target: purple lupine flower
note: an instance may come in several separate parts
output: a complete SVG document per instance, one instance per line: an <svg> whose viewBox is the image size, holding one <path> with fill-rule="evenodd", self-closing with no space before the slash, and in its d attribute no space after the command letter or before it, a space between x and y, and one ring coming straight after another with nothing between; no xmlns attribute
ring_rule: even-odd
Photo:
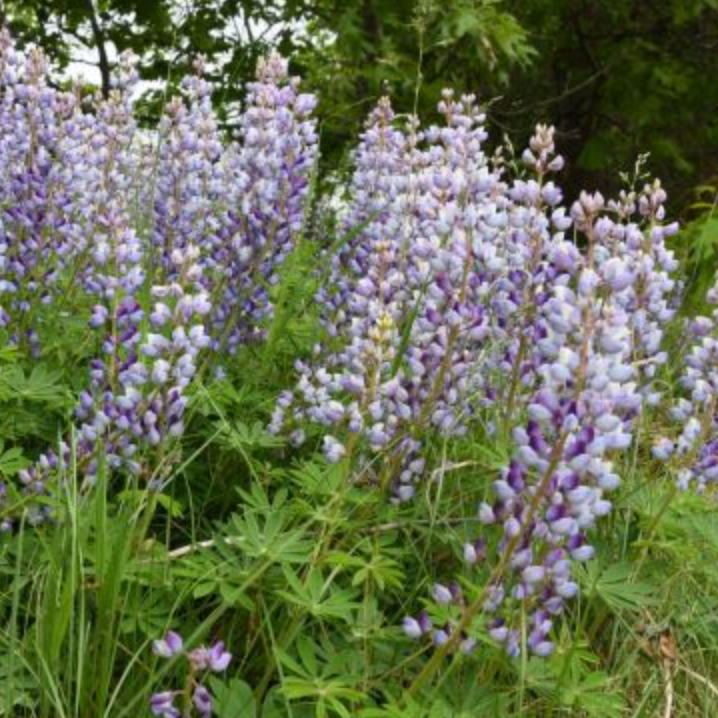
<svg viewBox="0 0 718 718"><path fill-rule="evenodd" d="M454 597L450 589L445 586L441 584L435 584L432 590L432 595L434 599L438 604L443 605L447 605L453 601Z"/></svg>
<svg viewBox="0 0 718 718"><path fill-rule="evenodd" d="M168 658L181 653L183 649L183 638L177 633L171 630L166 633L164 638L153 641L152 646L153 653L158 656Z"/></svg>
<svg viewBox="0 0 718 718"><path fill-rule="evenodd" d="M55 142L47 157L61 185L53 186L53 197L63 214L53 227L62 250L60 265L74 279L69 289L87 294L94 305L89 323L98 335L98 355L90 362L90 387L81 393L76 413L79 421L75 459L86 486L91 485L102 460L110 470L146 474L152 487L160 487L165 477L156 474L150 455L157 445L177 439L183 432L184 393L196 370L198 356L211 344L204 327L212 307L203 281L201 251L188 241L173 250L153 273L150 294L154 302L150 323L160 318L159 327L142 337L142 326L148 307L143 307L147 257L138 232L135 202L142 151L133 116L132 89L138 78L132 57L123 55L114 87L107 100L97 99L92 113L84 113L75 105L68 111L48 101L46 112L56 114L61 127L56 133L41 133ZM43 494L52 478L67 462L58 462L55 452L46 453L55 460L33 467L22 482L25 494ZM0 97L8 112L21 109L15 92L5 92ZM33 523L48 517L48 506L35 507L29 502ZM33 56L33 82L40 87L41 58ZM6 185L0 176L0 193ZM45 208L42 216L49 216L51 209Z"/></svg>
<svg viewBox="0 0 718 718"><path fill-rule="evenodd" d="M224 650L224 643L220 641L209 648L204 647L200 647L190 652L189 658L196 670L202 671L207 670L214 672L223 672L227 667L232 658L231 653Z"/></svg>
<svg viewBox="0 0 718 718"><path fill-rule="evenodd" d="M505 213L506 232L502 233L501 254L506 257L507 271L497 281L491 305L495 328L495 339L486 380L486 405L494 405L498 396L504 396L506 401L496 405L506 425L512 424L517 406L537 389L538 377L537 370L540 362L539 345L545 331L541 322L536 321L540 308L549 298L545 288L560 275L575 268L579 255L574 245L565 241L565 233L573 223L565 208L560 207L561 191L548 179L563 166L563 160L556 153L553 127L538 125L523 158L532 173L532 177L515 179L507 189L511 202ZM546 413L549 409L538 403L529 405L529 413ZM508 386L502 381L503 376L508 376Z"/></svg>
<svg viewBox="0 0 718 718"><path fill-rule="evenodd" d="M37 313L52 302L63 267L67 264L69 249L64 236L58 229L65 221L69 184L62 171L62 141L71 128L76 101L74 94L57 91L47 83L45 58L41 50L33 49L25 57L15 50L7 30L0 29L0 328L7 332L9 340L36 357L40 352L40 341L36 329Z"/></svg>
<svg viewBox="0 0 718 718"><path fill-rule="evenodd" d="M180 711L174 705L174 698L181 694L181 691L165 691L151 695L150 706L152 714L164 718L180 718Z"/></svg>
<svg viewBox="0 0 718 718"><path fill-rule="evenodd" d="M261 336L272 313L267 287L278 282L277 272L303 230L317 143L313 96L301 92L299 80L288 76L286 61L274 54L259 64L257 82L250 84L238 142L222 143L211 103L211 86L203 77L201 60L196 63L196 74L182 82L183 97L169 101L154 142L137 132L132 91L138 80L134 57L122 55L109 98L92 97L89 112L77 93L59 93L46 83L44 57L33 50L25 60L3 30L0 47L0 321L14 340L36 353L42 346L32 318L21 316L51 300L55 285L67 296L85 294L93 307L88 323L98 334L98 354L90 364L90 384L78 407L78 465L90 486L102 462L111 470L146 476L151 488L161 488L165 479L147 459L154 448L183 436L185 391L195 375L200 354L212 345L234 351L241 341ZM41 494L51 472L42 467L24 488ZM26 328L22 336L12 334L20 323ZM150 304L144 290L149 283Z"/></svg>
<svg viewBox="0 0 718 718"><path fill-rule="evenodd" d="M156 655L167 658L177 655L184 655L184 665L188 673L189 682L184 685L192 688L191 698L193 706L202 717L212 716L212 694L202 683L207 672L221 673L227 669L232 657L221 640L208 647L200 646L184 654L182 638L176 632L168 631L164 638L153 642L152 650ZM165 691L154 694L151 699L151 709L153 714L170 718L179 717L180 713L173 705L174 699L179 696L190 698L186 690Z"/></svg>
<svg viewBox="0 0 718 718"><path fill-rule="evenodd" d="M654 457L667 463L676 477L676 483L683 491L692 488L698 493L704 494L718 482L718 308L708 317L700 317L688 324L686 334L687 350L685 354L684 367L680 376L680 386L684 394L672 403L669 414L676 424L673 436L658 437L653 447ZM709 304L718 305L718 282L706 293Z"/></svg>
<svg viewBox="0 0 718 718"><path fill-rule="evenodd" d="M221 641L219 641L209 648L207 658L208 666L209 670L218 673L225 671L231 660L232 654L225 650L225 644Z"/></svg>
<svg viewBox="0 0 718 718"><path fill-rule="evenodd" d="M299 78L289 77L286 60L275 53L259 62L256 81L249 84L245 110L241 117L239 142L230 145L219 163L225 177L222 198L226 210L217 220L216 239L207 260L208 274L214 276L215 309L212 316L213 338L215 345L234 353L241 342L261 337L265 331L262 325L272 316L273 310L267 289L278 282L278 271L304 229L311 177L317 157L316 123L312 114L317 100L311 95L301 93Z"/></svg>
<svg viewBox="0 0 718 718"><path fill-rule="evenodd" d="M403 621L402 628L405 634L410 638L418 638L422 636L423 632L421 627L418 621L414 618L410 616L406 616Z"/></svg>
<svg viewBox="0 0 718 718"><path fill-rule="evenodd" d="M203 718L206 718L212 715L212 698L208 689L201 685L198 685L194 690L192 699L195 706Z"/></svg>

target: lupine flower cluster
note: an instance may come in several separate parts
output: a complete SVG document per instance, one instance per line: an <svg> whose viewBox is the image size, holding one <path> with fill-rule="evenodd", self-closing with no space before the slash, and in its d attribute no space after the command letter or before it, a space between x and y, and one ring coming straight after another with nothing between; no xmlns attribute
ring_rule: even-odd
<svg viewBox="0 0 718 718"><path fill-rule="evenodd" d="M652 450L655 458L670 464L675 471L679 488L685 490L693 486L698 493L704 493L718 481L718 308L710 317L700 316L687 323L687 347L679 384L686 394L677 399L669 409L669 416L678 428L673 436L662 436L657 439ZM709 304L718 305L718 282L709 291L706 298Z"/></svg>
<svg viewBox="0 0 718 718"><path fill-rule="evenodd" d="M220 674L225 672L233 656L226 650L223 642L219 641L208 648L201 646L190 651L185 651L183 638L177 633L169 630L163 638L153 642L152 649L156 656L166 659L178 656L185 659L186 675L183 687L175 690L166 690L153 694L150 701L151 714L165 718L187 718L192 715L196 715L207 718L213 714L212 696L209 690L203 683L204 678L213 673Z"/></svg>
<svg viewBox="0 0 718 718"><path fill-rule="evenodd" d="M135 459L143 447L155 447L159 457L168 445L168 440L182 435L184 409L187 401L184 391L194 376L198 354L210 344L203 321L212 308L207 295L201 287L201 269L198 264L199 250L192 244L183 249L174 249L171 256L173 281L152 285L151 296L155 302L148 318L149 331L143 334L139 327L144 315L137 298L127 296L110 312L102 305L96 305L92 323L101 329L114 324L103 342L106 358L92 360L90 391L81 393L77 416L82 422L78 433L80 454L93 454L97 442L102 441L102 457L109 467L115 469L124 466L132 473L152 470L148 465L143 466ZM161 487L162 475L147 475L151 486ZM86 469L86 478L95 477L97 458Z"/></svg>
<svg viewBox="0 0 718 718"><path fill-rule="evenodd" d="M319 296L328 333L334 338L327 348L317 347L317 363L299 365L301 376L296 392L283 395L272 421L273 431L296 425L291 437L301 443L305 419L323 428L325 455L332 462L356 451L363 452L368 465L378 452L390 452L381 480L399 501L411 498L425 465L420 453L422 432L429 426L447 436L463 434L473 408L472 397L479 390L481 369L492 325L487 306L493 283L506 262L497 248L507 201L500 180L481 148L486 136L483 117L473 96L457 98L447 90L439 107L445 124L421 130L413 117L404 130L396 128L390 103L385 98L371 116L356 157L357 167L351 188L350 205L344 225L350 238L333 260L331 278Z"/></svg>
<svg viewBox="0 0 718 718"><path fill-rule="evenodd" d="M23 58L4 31L0 35L0 331L10 341L36 355L42 353L43 306L87 314L90 343L96 347L76 409L77 426L57 450L46 451L33 466L20 474L20 499L13 502L27 509L30 522L41 523L51 515L46 501L33 502L33 497L51 495L54 482L73 462L85 488L91 487L100 469L135 477L160 490L171 473L178 438L183 435L189 387L202 361L222 366L223 353L262 336L272 312L269 288L278 281L279 268L302 232L316 153L314 97L300 92L299 80L288 76L287 62L275 54L260 63L257 82L251 83L237 139L224 141L211 105L211 86L204 78L201 58L193 75L182 83L182 96L169 100L156 133L140 132L135 118L136 58L123 54L108 98L60 92L47 84L45 60L38 50ZM3 485L0 508L7 504L8 486ZM2 529L11 527L11 516L2 516Z"/></svg>
<svg viewBox="0 0 718 718"><path fill-rule="evenodd" d="M213 317L213 334L216 346L233 353L242 342L260 338L264 335L263 327L272 313L269 291L279 280L278 270L304 232L311 180L317 158L316 124L313 115L316 99L313 95L301 92L298 78L288 76L287 61L275 53L259 63L257 81L248 85L248 106L240 121L239 142L228 147L223 163L225 186L221 194L228 208L217 228L217 242L207 261L219 277L217 289L217 307Z"/></svg>
<svg viewBox="0 0 718 718"><path fill-rule="evenodd" d="M537 309L546 299L546 286L554 280L555 267L548 257L562 259L571 262L573 249L565 241L565 233L571 226L571 218L561 204L562 192L549 177L563 168L563 158L556 154L553 128L539 125L522 159L527 168L527 176L515 178L508 188L509 201L505 214L498 219L503 230L499 237L499 252L507 258L505 268L497 278L490 305L495 343L493 354L487 365L488 372L485 384L485 402L498 406L504 425L510 425L515 411L525 394L535 390L539 363L538 343L544 336L542 324L537 319ZM495 404L498 396L505 396L505 403ZM508 377L508 383L501 378Z"/></svg>
<svg viewBox="0 0 718 718"><path fill-rule="evenodd" d="M67 193L59 146L71 128L75 100L73 95L58 92L47 85L45 60L41 52L34 50L25 58L15 51L9 35L0 28L0 164L0 325L14 344L28 347L35 356L38 352L38 339L35 314L39 308L51 301L50 289L57 280L62 258L68 251L62 229Z"/></svg>
<svg viewBox="0 0 718 718"><path fill-rule="evenodd" d="M556 616L579 589L572 575L572 563L589 561L595 554L587 533L612 507L609 495L621 482L614 468L614 458L630 446L634 425L644 406L659 400L653 385L656 368L666 360L660 348L664 327L672 319L671 294L675 287L670 275L677 263L662 241L677 228L661 225L664 194L658 185L646 187L636 202L633 194L622 197L620 202L606 203L600 195L582 194L569 213L558 213L561 231L572 221L577 238L544 235L547 248L530 253L531 304L519 310L531 316L530 344L515 343L512 383L531 372L535 391L526 393L526 423L513 428L514 453L510 463L493 485L494 499L480 505L479 520L487 528L477 540L464 546L464 557L469 570L482 576L485 585L468 605L458 582L433 587L434 604L453 608L445 622L435 627L427 613L405 619L404 630L410 637L430 636L437 647L473 649L472 629L478 613L488 616L488 633L513 656L526 649L541 657L555 650L551 635ZM551 148L545 128L539 128L524 159L535 167L537 147ZM529 611L529 627L523 647L521 614ZM540 244L539 231L525 233Z"/></svg>

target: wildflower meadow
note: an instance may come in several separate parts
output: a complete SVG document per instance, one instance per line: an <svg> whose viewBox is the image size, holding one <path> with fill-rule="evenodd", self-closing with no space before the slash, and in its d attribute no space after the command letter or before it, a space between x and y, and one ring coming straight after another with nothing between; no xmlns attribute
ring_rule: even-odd
<svg viewBox="0 0 718 718"><path fill-rule="evenodd" d="M54 82L44 52L0 33L0 716L31 718L471 718L478 716L711 718L718 712L718 284L696 298L666 191L643 156L624 170L618 191L564 191L561 136L550 123L537 124L524 148L507 140L470 88L437 89L428 114L386 95L368 108L345 171L324 172L321 100L276 51L260 58L231 131L213 102L213 80L202 58L162 101L157 123L147 122L136 56L121 54L104 93Z"/></svg>

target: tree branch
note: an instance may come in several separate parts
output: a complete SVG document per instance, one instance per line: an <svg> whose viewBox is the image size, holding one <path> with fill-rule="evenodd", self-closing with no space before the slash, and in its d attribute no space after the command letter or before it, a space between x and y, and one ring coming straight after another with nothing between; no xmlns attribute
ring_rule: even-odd
<svg viewBox="0 0 718 718"><path fill-rule="evenodd" d="M95 7L94 0L86 0L86 5L89 11L89 18L92 30L93 36L99 59L98 64L101 76L102 90L103 97L108 98L111 85L111 69L106 47L106 39L104 31L99 21Z"/></svg>

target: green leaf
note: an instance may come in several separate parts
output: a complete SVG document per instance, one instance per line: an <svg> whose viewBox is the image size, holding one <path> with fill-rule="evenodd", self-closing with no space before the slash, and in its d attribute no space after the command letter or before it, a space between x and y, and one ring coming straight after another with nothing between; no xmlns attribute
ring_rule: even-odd
<svg viewBox="0 0 718 718"><path fill-rule="evenodd" d="M588 674L583 681L565 691L562 695L562 703L567 707L583 711L589 716L596 718L621 718L624 714L626 703L624 697L611 686L611 679L606 673L599 671Z"/></svg>
<svg viewBox="0 0 718 718"><path fill-rule="evenodd" d="M251 687L243 681L238 679L231 679L227 683L213 676L210 680L210 686L213 697L213 709L218 718L256 718L257 712L256 702Z"/></svg>
<svg viewBox="0 0 718 718"><path fill-rule="evenodd" d="M611 565L601 572L598 566L598 562L592 562L579 574L585 587L584 594L587 599L600 599L611 608L617 611L625 610L634 611L647 607L655 603L655 595L658 589L654 585L635 580L633 567L626 563Z"/></svg>
<svg viewBox="0 0 718 718"><path fill-rule="evenodd" d="M237 422L231 425L224 422L217 422L218 431L217 442L228 449L242 452L250 450L274 448L284 445L283 439L268 432L265 425L259 422L248 425L242 422Z"/></svg>
<svg viewBox="0 0 718 718"><path fill-rule="evenodd" d="M231 542L231 546L239 548L246 556L271 560L278 563L297 564L305 563L314 549L312 542L305 538L305 530L288 528L288 515L276 505L264 516L258 516L251 512L246 512L244 517L233 517L228 528L235 535Z"/></svg>
<svg viewBox="0 0 718 718"><path fill-rule="evenodd" d="M30 460L23 455L22 447L10 447L7 451L3 451L4 447L2 440L0 440L0 475L8 478L14 475L22 469L26 468L31 464Z"/></svg>
<svg viewBox="0 0 718 718"><path fill-rule="evenodd" d="M215 592L217 588L217 584L214 582L204 582L196 586L193 591L193 596L196 598L201 598L209 595Z"/></svg>
<svg viewBox="0 0 718 718"><path fill-rule="evenodd" d="M219 585L220 593L225 603L232 605L237 605L244 608L249 611L255 610L256 607L254 603L246 594L242 586L235 585L225 581L220 581Z"/></svg>
<svg viewBox="0 0 718 718"><path fill-rule="evenodd" d="M335 589L330 582L325 582L320 570L316 569L310 573L304 583L286 566L284 572L290 591L281 590L276 593L291 603L303 609L316 618L323 619L336 618L348 623L352 621L352 611L358 605L354 600L354 593L344 589Z"/></svg>
<svg viewBox="0 0 718 718"><path fill-rule="evenodd" d="M62 376L60 372L47 369L41 365L35 366L27 377L20 366L14 365L0 368L0 400L8 400L34 402L48 404L56 407L63 406L66 402L69 395L62 383Z"/></svg>
<svg viewBox="0 0 718 718"><path fill-rule="evenodd" d="M184 514L184 509L183 505L172 497L166 494L159 493L155 494L158 504L164 508L168 515L172 518L181 518Z"/></svg>

